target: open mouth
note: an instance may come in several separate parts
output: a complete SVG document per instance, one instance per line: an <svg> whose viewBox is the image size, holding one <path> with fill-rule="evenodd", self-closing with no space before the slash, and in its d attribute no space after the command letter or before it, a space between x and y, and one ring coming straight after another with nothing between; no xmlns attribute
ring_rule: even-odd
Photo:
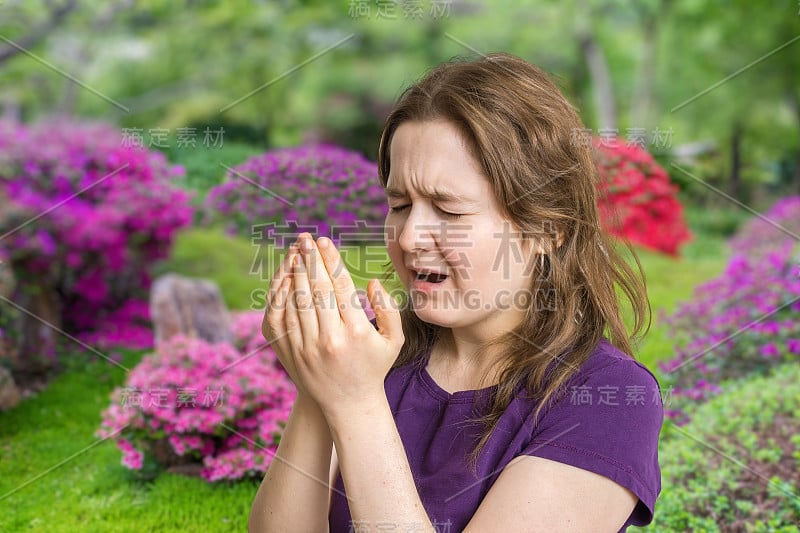
<svg viewBox="0 0 800 533"><path fill-rule="evenodd" d="M440 283L444 281L448 276L443 274L433 273L426 274L424 273L416 273L416 279L422 281L433 283Z"/></svg>

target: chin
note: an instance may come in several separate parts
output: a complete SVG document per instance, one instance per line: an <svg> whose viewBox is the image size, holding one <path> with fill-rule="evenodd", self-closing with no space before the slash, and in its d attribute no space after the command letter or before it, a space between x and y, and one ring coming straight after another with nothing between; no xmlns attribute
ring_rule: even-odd
<svg viewBox="0 0 800 533"><path fill-rule="evenodd" d="M453 310L439 310L428 308L419 309L413 308L415 314L420 320L429 324L443 327L452 328L457 318L454 314Z"/></svg>

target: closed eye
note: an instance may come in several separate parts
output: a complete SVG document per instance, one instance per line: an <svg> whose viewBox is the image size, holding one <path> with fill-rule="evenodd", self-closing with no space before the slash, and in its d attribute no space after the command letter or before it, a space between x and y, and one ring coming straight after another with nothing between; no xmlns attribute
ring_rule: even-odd
<svg viewBox="0 0 800 533"><path fill-rule="evenodd" d="M444 211L437 207L436 209L448 218L453 219L457 219L463 216L463 214L457 214ZM406 210L410 205L403 205L405 206L390 207L390 212L397 213Z"/></svg>

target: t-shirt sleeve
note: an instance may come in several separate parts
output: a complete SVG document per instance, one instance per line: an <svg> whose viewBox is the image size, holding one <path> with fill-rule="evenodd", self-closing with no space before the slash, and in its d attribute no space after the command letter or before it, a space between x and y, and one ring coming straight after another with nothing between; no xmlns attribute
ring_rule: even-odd
<svg viewBox="0 0 800 533"><path fill-rule="evenodd" d="M625 525L648 525L652 520L656 500L661 488L661 478L658 460L658 440L663 420L663 409L660 386L652 373L637 361L631 359L615 361L575 381L566 388L566 393L546 412L541 415L540 423L533 429L532 439L520 454L546 458L600 474L631 490L640 499Z"/></svg>

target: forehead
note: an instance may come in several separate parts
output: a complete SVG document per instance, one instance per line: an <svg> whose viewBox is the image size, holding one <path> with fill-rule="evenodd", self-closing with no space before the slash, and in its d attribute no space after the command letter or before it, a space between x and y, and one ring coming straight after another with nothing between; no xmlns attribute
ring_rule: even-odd
<svg viewBox="0 0 800 533"><path fill-rule="evenodd" d="M477 203L485 202L490 191L489 182L470 152L462 136L455 126L443 121L431 121L427 122L405 122L399 126L392 137L390 155L390 171L386 191L388 197L408 197L418 195L441 201L455 201Z"/></svg>

